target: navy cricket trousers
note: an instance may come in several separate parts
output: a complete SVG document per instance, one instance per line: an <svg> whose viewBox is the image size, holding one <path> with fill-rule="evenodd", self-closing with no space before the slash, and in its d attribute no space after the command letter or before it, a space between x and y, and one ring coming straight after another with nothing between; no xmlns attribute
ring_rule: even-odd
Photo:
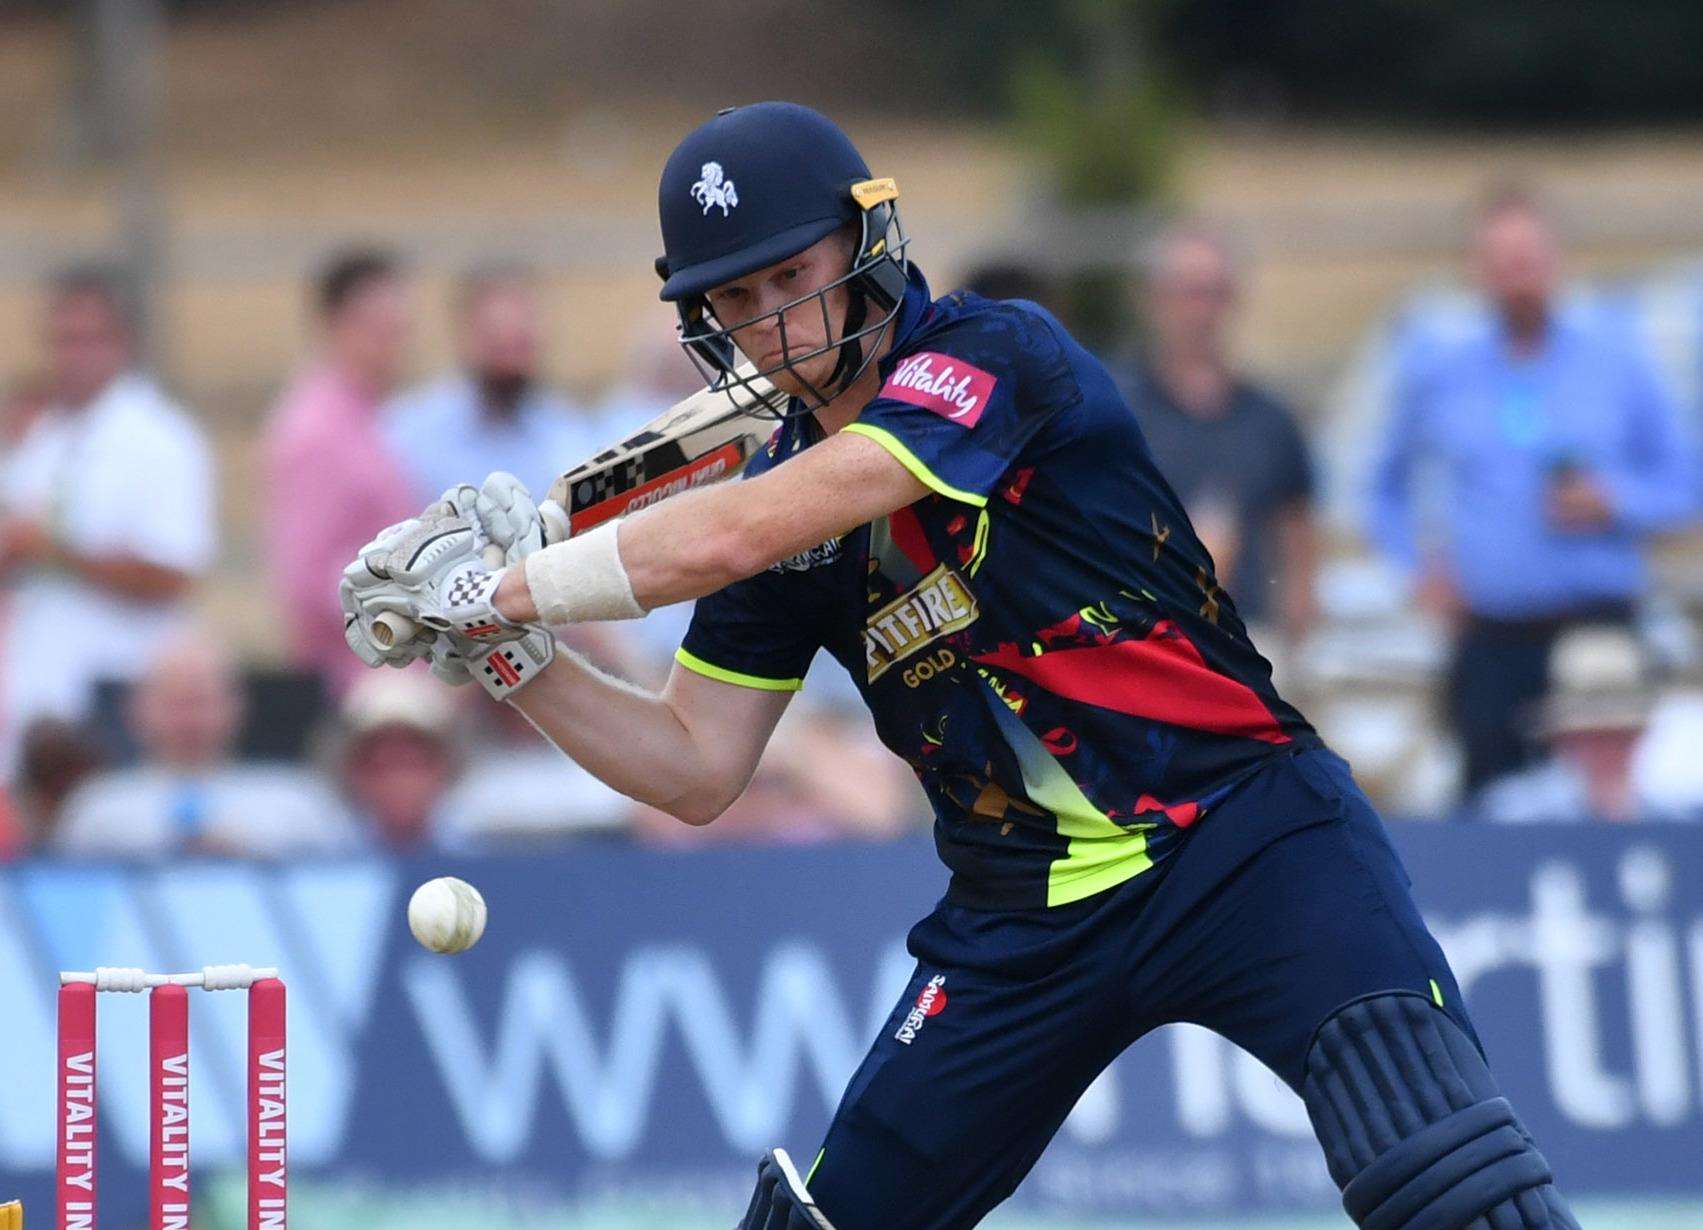
<svg viewBox="0 0 1703 1230"><path fill-rule="evenodd" d="M810 1189L837 1230L955 1230L972 1226L1016 1188L1094 1077L1131 1042L1164 1023L1190 1022L1212 1029L1250 1052L1298 1089L1311 1036L1323 1020L1347 1001L1376 992L1403 988L1437 999L1476 1041L1448 965L1412 903L1408 878L1372 807L1335 753L1319 749L1278 758L1252 775L1206 817L1167 863L1093 899L1047 910L988 913L943 903L910 932L909 946L918 963L912 980L850 1083L826 1137Z"/></svg>

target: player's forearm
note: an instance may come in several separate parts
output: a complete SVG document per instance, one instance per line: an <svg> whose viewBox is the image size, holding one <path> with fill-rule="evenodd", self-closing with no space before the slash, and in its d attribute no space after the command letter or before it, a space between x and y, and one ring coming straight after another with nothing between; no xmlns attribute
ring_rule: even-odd
<svg viewBox="0 0 1703 1230"><path fill-rule="evenodd" d="M710 594L818 541L808 519L749 495L745 485L733 485L684 494L593 533L614 536L618 570L607 552L592 552L589 539L572 540L544 549L552 557L511 566L495 596L496 610L516 623L551 619L551 595L538 592L541 577L560 572L565 577L559 585L574 600L581 596L568 576L582 577L593 586L606 584L629 593L636 605L646 611Z"/></svg>
<svg viewBox="0 0 1703 1230"><path fill-rule="evenodd" d="M814 543L801 541L798 523L809 519L752 493L752 484L731 485L694 492L633 517L622 524L620 548L636 599L648 609L699 598L758 572ZM814 531L807 526L801 531L806 538Z"/></svg>
<svg viewBox="0 0 1703 1230"><path fill-rule="evenodd" d="M618 526L618 551L608 549L617 539L601 528L591 535L549 547L510 569L495 597L497 611L516 622L576 622L582 619L625 618L658 607L704 596L923 497L928 490L878 443L842 432L755 479L688 492L629 517ZM541 580L551 592L539 593ZM622 610L622 601L637 609Z"/></svg>
<svg viewBox="0 0 1703 1230"><path fill-rule="evenodd" d="M664 698L607 675L566 649L560 649L549 667L510 701L564 753L614 790L695 824L708 823L732 800L728 787L716 782L688 727Z"/></svg>

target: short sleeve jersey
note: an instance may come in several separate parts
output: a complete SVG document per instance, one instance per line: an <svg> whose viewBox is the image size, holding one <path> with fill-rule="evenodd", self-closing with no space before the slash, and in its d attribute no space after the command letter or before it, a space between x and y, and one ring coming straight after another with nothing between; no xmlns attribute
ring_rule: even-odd
<svg viewBox="0 0 1703 1230"><path fill-rule="evenodd" d="M1103 366L1037 305L956 293L934 301L914 270L890 352L880 360L881 391L846 429L882 445L930 490L918 502L700 600L678 658L684 666L724 681L760 688L796 689L819 648L852 674L884 744L911 764L935 809L937 849L953 875L948 898L974 908L1026 910L1088 898L1159 865L1232 785L1268 760L1319 743L1306 721L1281 699L1175 496L1158 472L1135 418ZM788 418L748 468L747 477L781 464L822 437L813 416Z"/></svg>

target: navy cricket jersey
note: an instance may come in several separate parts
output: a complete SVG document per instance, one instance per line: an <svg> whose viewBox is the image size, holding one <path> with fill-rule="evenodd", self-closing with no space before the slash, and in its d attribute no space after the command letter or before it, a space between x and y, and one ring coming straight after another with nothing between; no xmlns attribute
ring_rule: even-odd
<svg viewBox="0 0 1703 1230"><path fill-rule="evenodd" d="M1059 905L1089 897L1154 867L1233 784L1268 759L1319 744L1312 727L1272 689L1270 666L1258 653L1111 377L1049 314L1033 304L954 293L934 302L914 266L890 352L879 361L883 388L846 430L877 440L932 491L891 515L699 600L678 661L722 681L768 689L797 689L817 649L825 649L849 671L873 715L881 741L912 766L934 807L937 849L953 874L948 899L973 908L1012 909ZM813 415L787 419L745 473L759 475L823 437Z"/></svg>

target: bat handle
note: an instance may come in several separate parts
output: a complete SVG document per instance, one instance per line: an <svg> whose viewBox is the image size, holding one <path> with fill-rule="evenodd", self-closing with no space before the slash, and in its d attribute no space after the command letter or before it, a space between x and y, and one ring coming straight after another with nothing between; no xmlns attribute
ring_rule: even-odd
<svg viewBox="0 0 1703 1230"><path fill-rule="evenodd" d="M385 612L375 617L371 631L371 639L380 649L388 650L397 644L409 641L418 633L419 627L412 619L394 612ZM504 565L505 552L502 547L488 543L482 551L483 563L493 571L500 570Z"/></svg>
<svg viewBox="0 0 1703 1230"><path fill-rule="evenodd" d="M410 640L418 633L418 627L413 620L394 612L384 612L374 618L370 633L372 641L382 650L388 650L397 644Z"/></svg>

